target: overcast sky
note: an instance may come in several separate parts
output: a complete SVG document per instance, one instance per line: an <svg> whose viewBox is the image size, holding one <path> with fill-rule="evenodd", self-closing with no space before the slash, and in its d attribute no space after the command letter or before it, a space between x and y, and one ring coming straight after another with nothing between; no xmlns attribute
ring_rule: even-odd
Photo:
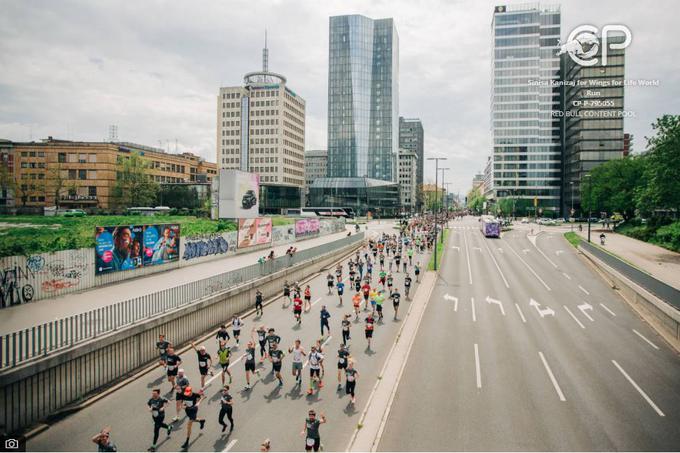
<svg viewBox="0 0 680 453"><path fill-rule="evenodd" d="M328 16L359 13L373 18L393 17L400 37L400 111L403 116L421 118L425 128L425 155L448 157L446 178L452 191L467 192L474 172L481 170L492 148L489 126L490 56L490 23L494 5L519 2L412 0L287 0L136 1L130 0L0 0L0 137L20 141L48 137L82 140L101 140L107 137L108 124L118 125L120 140L168 148L194 152L215 162L216 97L219 86L241 85L243 73L260 69L264 27L269 30L270 70L287 75L290 87L307 101L306 149L326 149L328 53ZM625 123L626 131L635 134L635 150L641 152L651 131L649 124L662 113L680 113L680 66L676 1L562 1L562 35L564 39L573 27L586 23L600 27L609 23L625 23L633 32L633 41L626 54L626 79L659 79L660 87L627 88L625 105L637 115ZM426 164L426 180L434 179L433 163Z"/></svg>

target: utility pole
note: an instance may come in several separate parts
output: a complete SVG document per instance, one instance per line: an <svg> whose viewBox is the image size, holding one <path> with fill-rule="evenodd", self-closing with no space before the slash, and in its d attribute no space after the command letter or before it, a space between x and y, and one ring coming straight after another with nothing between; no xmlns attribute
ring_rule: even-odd
<svg viewBox="0 0 680 453"><path fill-rule="evenodd" d="M438 226L438 222L437 209L434 213L435 217L435 238L434 245L435 243L434 250L434 270L437 271L437 248L436 244L437 242ZM435 177L435 199L439 197L437 195L438 185L438 177L439 169L438 164L440 160L447 160L447 158L427 158L427 160L434 160L436 164Z"/></svg>
<svg viewBox="0 0 680 453"><path fill-rule="evenodd" d="M444 196L445 192L444 185L445 185L444 180L444 172L450 170L450 168L441 168L442 174L442 189L443 193L442 194L442 198L440 208L443 212ZM443 230L442 228L441 242L443 245Z"/></svg>
<svg viewBox="0 0 680 453"><path fill-rule="evenodd" d="M592 208L591 204L592 199L591 192L591 174L587 174L583 177L587 178L589 191L588 189L588 232L587 239L590 244L591 241L591 224Z"/></svg>

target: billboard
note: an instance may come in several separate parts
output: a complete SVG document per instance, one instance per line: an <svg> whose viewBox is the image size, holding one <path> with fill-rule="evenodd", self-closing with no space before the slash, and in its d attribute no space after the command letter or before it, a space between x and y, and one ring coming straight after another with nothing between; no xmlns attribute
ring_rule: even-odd
<svg viewBox="0 0 680 453"><path fill-rule="evenodd" d="M180 228L178 224L164 224L162 225L126 225L95 228L95 275L127 270L179 260Z"/></svg>
<svg viewBox="0 0 680 453"><path fill-rule="evenodd" d="M295 234L296 238L301 237L315 235L319 234L320 230L320 220L315 218L308 218L304 219L296 220L295 225Z"/></svg>
<svg viewBox="0 0 680 453"><path fill-rule="evenodd" d="M219 189L218 212L219 218L224 218L237 219L246 218L250 219L257 218L259 214L259 178L258 174L235 170L229 170L221 169L219 177Z"/></svg>
<svg viewBox="0 0 680 453"><path fill-rule="evenodd" d="M256 218L254 219L239 219L238 242L237 247L241 248L271 243L272 241L272 223L271 218Z"/></svg>

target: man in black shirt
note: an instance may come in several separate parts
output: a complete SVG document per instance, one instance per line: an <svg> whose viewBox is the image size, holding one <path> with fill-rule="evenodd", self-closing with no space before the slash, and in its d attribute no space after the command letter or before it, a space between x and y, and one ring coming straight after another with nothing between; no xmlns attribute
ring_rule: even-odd
<svg viewBox="0 0 680 453"><path fill-rule="evenodd" d="M181 447L184 451L188 451L190 437L191 435L193 422L199 422L201 431L204 427L205 423L205 419L201 419L197 418L199 405L205 397L202 392L202 390L198 393L193 392L193 389L189 385L184 391L182 399L186 414L189 419L187 427L187 436L185 442Z"/></svg>
<svg viewBox="0 0 680 453"><path fill-rule="evenodd" d="M230 432L233 432L234 424L232 415L233 403L233 399L229 392L230 387L227 385L225 385L222 390L220 399L220 403L221 407L218 420L220 425L222 426L222 432L226 431L227 426L224 422L225 415L229 421L230 425Z"/></svg>
<svg viewBox="0 0 680 453"><path fill-rule="evenodd" d="M206 376L213 373L209 370L212 366L212 362L210 354L206 350L206 346L200 346L198 349L192 341L191 346L197 354L198 363L199 369L199 373L201 377L201 388L205 387L205 382Z"/></svg>
<svg viewBox="0 0 680 453"><path fill-rule="evenodd" d="M348 364L349 352L346 348L345 344L341 344L338 353L338 365L337 367L338 371L337 375L338 381L338 385L337 389L338 391L342 389L342 384L341 377L342 371L346 369Z"/></svg>
<svg viewBox="0 0 680 453"><path fill-rule="evenodd" d="M316 414L314 410L310 410L308 413L308 417L305 421L305 424L301 433L301 436L305 436L305 450L318 452L321 446L319 428L321 424L326 423L326 417L322 412L320 415L320 420L316 418Z"/></svg>
<svg viewBox="0 0 680 453"><path fill-rule="evenodd" d="M221 325L219 330L218 330L215 338L216 338L218 342L218 346L223 340L226 343L230 338L226 325L222 324L224 325Z"/></svg>
<svg viewBox="0 0 680 453"><path fill-rule="evenodd" d="M165 359L165 363L168 381L172 387L171 392L175 386L175 379L178 373L179 367L182 362L180 356L176 355L172 346L167 346L167 353Z"/></svg>
<svg viewBox="0 0 680 453"><path fill-rule="evenodd" d="M273 343L269 352L269 356L273 366L273 371L275 375L279 382L278 386L283 386L283 383L281 373L282 361L284 354L278 347L278 341L277 343Z"/></svg>
<svg viewBox="0 0 680 453"><path fill-rule="evenodd" d="M164 334L159 334L159 340L156 344L156 347L159 351L160 358L159 363L161 367L166 365L167 350L170 346L169 342L165 340Z"/></svg>
<svg viewBox="0 0 680 453"><path fill-rule="evenodd" d="M407 274L404 280L405 290L405 295L407 300L409 300L410 289L411 287L412 281L411 277Z"/></svg>
<svg viewBox="0 0 680 453"><path fill-rule="evenodd" d="M172 421L174 422L179 420L179 415L181 411L182 407L183 393L185 389L189 386L189 380L185 375L183 369L179 369L178 374L176 380L176 384L175 388L176 392L175 398L176 404L176 415Z"/></svg>
<svg viewBox="0 0 680 453"><path fill-rule="evenodd" d="M255 345L253 341L248 341L245 356L245 365L246 385L245 390L250 390L251 388L250 379L251 373L255 373L259 375L259 370L256 370L255 353Z"/></svg>
<svg viewBox="0 0 680 453"><path fill-rule="evenodd" d="M391 298L393 302L394 312L394 320L397 320L398 310L400 302L400 298L401 296L399 292L395 288L395 291L391 293L390 298Z"/></svg>
<svg viewBox="0 0 680 453"><path fill-rule="evenodd" d="M255 297L255 301L256 315L261 317L263 314L263 296L260 290L257 290L256 293Z"/></svg>
<svg viewBox="0 0 680 453"><path fill-rule="evenodd" d="M165 423L164 424L165 410L169 402L167 399L160 396L160 389L155 389L152 391L152 395L147 404L152 415L152 419L154 423L154 433L152 446L147 450L152 452L156 451L159 434L161 428L166 429L169 437L172 430L172 426Z"/></svg>
<svg viewBox="0 0 680 453"><path fill-rule="evenodd" d="M274 328L270 328L269 330L268 328L268 334L265 339L268 346L268 354L271 355L271 352L274 344L278 345L281 341L281 337L277 335L276 336L275 330ZM273 368L270 374L272 374L275 372L274 368Z"/></svg>

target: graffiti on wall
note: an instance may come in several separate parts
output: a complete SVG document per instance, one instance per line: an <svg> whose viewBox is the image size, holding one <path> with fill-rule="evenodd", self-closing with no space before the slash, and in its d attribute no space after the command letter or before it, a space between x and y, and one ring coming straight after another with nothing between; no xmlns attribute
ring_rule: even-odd
<svg viewBox="0 0 680 453"><path fill-rule="evenodd" d="M34 288L30 282L34 279L35 273L28 265L22 266L14 265L16 266L0 269L0 308L4 308L10 306L30 302L34 296Z"/></svg>
<svg viewBox="0 0 680 453"><path fill-rule="evenodd" d="M229 245L227 240L223 236L219 235L214 237L204 238L194 240L190 239L185 239L184 252L182 256L182 260L189 260L205 256L226 254L229 250Z"/></svg>

